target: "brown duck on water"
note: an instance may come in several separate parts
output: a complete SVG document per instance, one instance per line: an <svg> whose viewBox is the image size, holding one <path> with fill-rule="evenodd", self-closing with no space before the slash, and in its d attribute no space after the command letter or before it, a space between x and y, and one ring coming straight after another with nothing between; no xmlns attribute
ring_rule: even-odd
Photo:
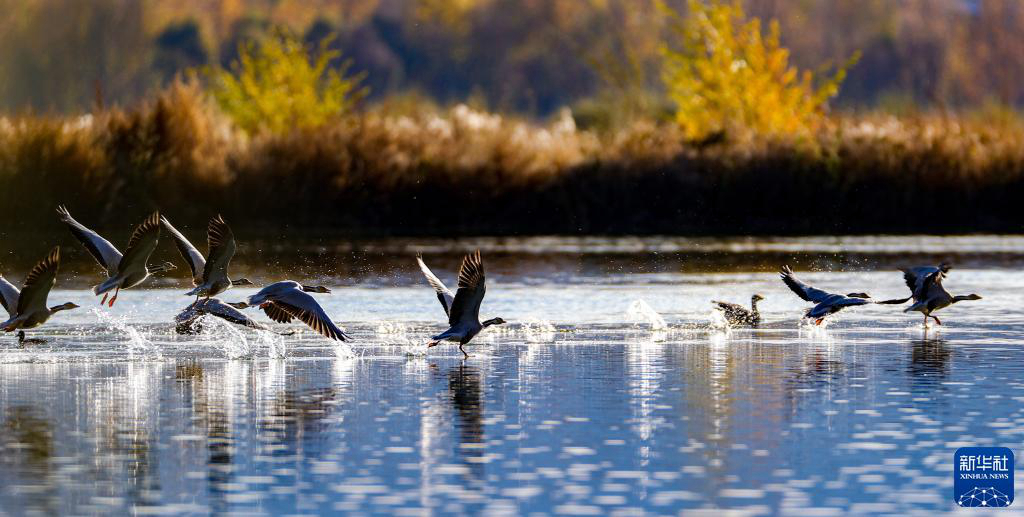
<svg viewBox="0 0 1024 517"><path fill-rule="evenodd" d="M731 326L744 325L756 326L760 323L761 317L757 307L757 303L765 298L759 294L754 294L751 298L751 308L748 309L738 304L718 301L712 301L716 306L717 310L721 311L726 320Z"/></svg>

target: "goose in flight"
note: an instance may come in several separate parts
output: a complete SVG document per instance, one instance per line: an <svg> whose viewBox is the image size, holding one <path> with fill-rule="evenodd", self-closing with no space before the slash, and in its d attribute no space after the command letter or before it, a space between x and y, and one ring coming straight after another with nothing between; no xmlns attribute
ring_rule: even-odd
<svg viewBox="0 0 1024 517"><path fill-rule="evenodd" d="M168 262L155 266L146 265L157 244L160 231L160 215L156 211L135 227L124 255L108 241L95 232L76 221L64 206L59 206L57 212L73 234L105 270L108 276L107 280L92 288L95 295L104 294L101 305L106 302L109 291L116 291L108 304L111 308L115 302L121 288L126 289L139 285L152 274L159 273L176 269L174 265Z"/></svg>
<svg viewBox="0 0 1024 517"><path fill-rule="evenodd" d="M726 302L716 301L711 301L716 307L722 313L729 325L748 325L755 326L759 324L761 320L760 314L757 307L757 303L765 298L759 294L754 294L751 298L751 307L749 310L741 305Z"/></svg>
<svg viewBox="0 0 1024 517"><path fill-rule="evenodd" d="M484 269L479 249L476 252L465 257L460 268L457 293L453 294L427 267L420 257L417 258L420 267L430 284L434 289L442 306L449 317L449 329L442 333L432 337L427 347L434 347L442 341L450 341L459 343L459 349L467 359L468 355L463 347L485 327L507 323L502 318L496 317L483 322L479 322L479 310L486 291Z"/></svg>
<svg viewBox="0 0 1024 517"><path fill-rule="evenodd" d="M241 309L256 306L263 310L270 319L279 323L288 323L294 319L298 319L323 336L333 340L346 341L353 339L336 325L332 321L317 301L307 293L311 292L322 293L330 293L329 288L318 286L306 286L293 281L282 281L266 286L243 302L230 304L233 308Z"/></svg>
<svg viewBox="0 0 1024 517"><path fill-rule="evenodd" d="M819 326L825 317L835 313L847 307L876 303L870 300L869 294L859 292L845 295L829 293L806 284L796 278L792 270L787 264L781 268L780 274L783 281L795 294L804 300L817 304L805 314L805 318L814 319Z"/></svg>
<svg viewBox="0 0 1024 517"><path fill-rule="evenodd" d="M203 330L198 321L203 315L211 315L232 323L258 330L270 331L269 327L250 318L234 307L216 298L199 298L175 316L176 332L180 334L195 334Z"/></svg>
<svg viewBox="0 0 1024 517"><path fill-rule="evenodd" d="M60 249L56 246L48 255L31 269L20 291L0 275L0 300L11 318L0 324L5 332L17 330L19 343L26 342L24 329L31 329L42 325L54 314L60 311L78 308L76 304L69 302L48 308L46 303L49 292L55 284L60 261ZM29 340L38 342L42 340Z"/></svg>
<svg viewBox="0 0 1024 517"><path fill-rule="evenodd" d="M913 299L913 304L904 310L905 313L915 311L923 313L925 327L929 317L935 320L937 324L942 325L941 320L931 313L961 301L980 300L981 296L974 294L953 296L943 287L942 282L952 267L949 263L942 263L938 266L926 266L902 269L906 283L911 292L911 296L894 302L902 303Z"/></svg>
<svg viewBox="0 0 1024 517"><path fill-rule="evenodd" d="M236 249L235 240L231 229L220 215L209 221L207 233L208 251L205 258L190 241L171 225L166 218L161 218L161 222L166 230L171 234L180 253L190 267L194 288L185 295L210 298L224 292L233 286L254 284L246 278L231 280L228 274L228 267Z"/></svg>

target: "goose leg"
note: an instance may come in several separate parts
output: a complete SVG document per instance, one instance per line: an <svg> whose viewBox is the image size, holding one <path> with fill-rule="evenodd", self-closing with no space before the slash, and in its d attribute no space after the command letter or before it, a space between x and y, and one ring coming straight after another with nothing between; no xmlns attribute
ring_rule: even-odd
<svg viewBox="0 0 1024 517"><path fill-rule="evenodd" d="M818 318L816 321L816 325L821 325L823 321L824 318Z"/></svg>
<svg viewBox="0 0 1024 517"><path fill-rule="evenodd" d="M459 348L459 349L464 355L464 359L468 359L469 355L468 354L463 348L463 344L460 343Z"/></svg>
<svg viewBox="0 0 1024 517"><path fill-rule="evenodd" d="M101 306L105 304L109 293L104 293L103 297L100 302Z"/></svg>
<svg viewBox="0 0 1024 517"><path fill-rule="evenodd" d="M941 326L942 324L941 320L938 318L934 316L930 316L936 321L937 324Z"/></svg>
<svg viewBox="0 0 1024 517"><path fill-rule="evenodd" d="M111 299L109 303L109 307L113 306L118 296L119 292L119 286L115 291L115 293Z"/></svg>
<svg viewBox="0 0 1024 517"><path fill-rule="evenodd" d="M17 334L19 346L23 344L25 340L25 334L23 330L19 330Z"/></svg>

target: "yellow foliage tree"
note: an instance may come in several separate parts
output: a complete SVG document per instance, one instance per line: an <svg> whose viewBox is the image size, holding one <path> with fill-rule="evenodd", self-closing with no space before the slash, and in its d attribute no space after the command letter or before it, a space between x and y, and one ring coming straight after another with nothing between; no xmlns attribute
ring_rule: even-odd
<svg viewBox="0 0 1024 517"><path fill-rule="evenodd" d="M767 34L763 34L760 20L756 17L748 20L739 2L689 0L689 16L683 17L660 1L659 8L675 21L670 25L681 43L677 49L664 44L661 49L663 60L663 79L669 97L676 107L675 117L689 138L703 139L718 133L733 137L740 133L752 132L764 135L801 135L809 133L818 123L828 100L837 94L847 70L859 58L857 53L830 77L818 82L810 71L801 72L789 63L789 51L780 45L778 24L772 21Z"/></svg>
<svg viewBox="0 0 1024 517"><path fill-rule="evenodd" d="M228 70L218 66L207 70L211 81L211 94L220 106L242 129L251 134L263 130L279 134L293 129L319 126L350 111L355 103L366 94L367 90L359 86L364 74L346 75L351 63L345 60L339 67L332 67L333 62L340 57L340 52L329 49L330 37L323 39L312 56L303 43L283 31L278 31L260 43L249 42L240 48L239 57Z"/></svg>

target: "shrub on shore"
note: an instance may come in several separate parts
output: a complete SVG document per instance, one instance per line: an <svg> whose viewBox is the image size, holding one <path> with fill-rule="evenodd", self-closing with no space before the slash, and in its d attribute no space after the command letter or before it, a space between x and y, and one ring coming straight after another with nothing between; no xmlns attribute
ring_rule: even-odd
<svg viewBox="0 0 1024 517"><path fill-rule="evenodd" d="M443 109L403 110L402 115L376 108L314 127L247 136L194 86L177 84L141 106L66 118L26 115L0 118L0 211L5 231L61 231L51 211L60 202L94 226L127 226L154 207L185 223L199 225L215 212L235 221L241 234L292 228L352 235L432 234L587 233L781 233L1018 231L1024 218L1015 205L1024 193L1024 121L1015 117L927 114L899 118L880 114L828 116L810 137L760 137L737 142L692 142L677 124L641 120L626 127L597 131L578 129L568 110L543 124L459 106Z"/></svg>

